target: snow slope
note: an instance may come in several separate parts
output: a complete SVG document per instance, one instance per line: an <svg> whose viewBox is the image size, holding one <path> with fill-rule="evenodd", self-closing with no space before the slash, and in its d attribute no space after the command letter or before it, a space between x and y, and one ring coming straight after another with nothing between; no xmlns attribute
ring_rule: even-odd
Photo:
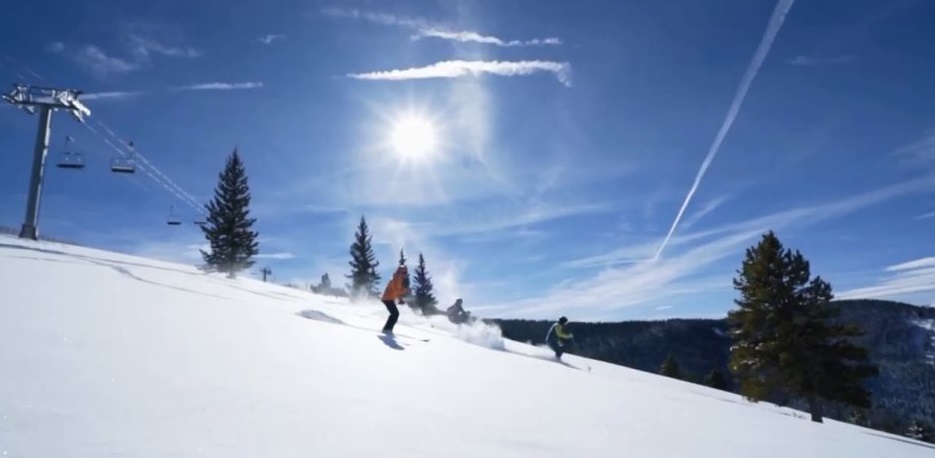
<svg viewBox="0 0 935 458"><path fill-rule="evenodd" d="M431 323L404 310L397 332L431 339L426 343L409 337L387 340L377 334L387 313L378 303L356 305L250 279L230 280L189 267L89 249L0 236L0 453L4 457L386 457L698 457L931 457L932 446L833 421L818 425L789 410L745 402L732 394L569 355L570 367L549 360L546 350L500 339L495 328L460 329L440 322Z"/></svg>

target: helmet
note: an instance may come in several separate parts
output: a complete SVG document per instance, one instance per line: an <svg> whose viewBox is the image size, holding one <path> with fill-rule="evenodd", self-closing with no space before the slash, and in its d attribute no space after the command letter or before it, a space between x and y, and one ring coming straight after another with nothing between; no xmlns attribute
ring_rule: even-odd
<svg viewBox="0 0 935 458"><path fill-rule="evenodd" d="M558 322L562 324L568 323L566 322L568 321L567 317L563 316L559 318Z"/></svg>

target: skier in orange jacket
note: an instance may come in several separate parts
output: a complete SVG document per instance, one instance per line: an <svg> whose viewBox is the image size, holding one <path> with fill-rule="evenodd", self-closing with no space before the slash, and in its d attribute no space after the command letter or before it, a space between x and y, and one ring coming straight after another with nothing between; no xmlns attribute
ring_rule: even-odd
<svg viewBox="0 0 935 458"><path fill-rule="evenodd" d="M396 306L397 300L399 304L405 304L403 298L409 294L408 275L408 269L404 264L400 264L394 273L392 278L387 285L381 300L389 312L389 316L382 330L385 333L392 333L394 327L399 317L399 312Z"/></svg>

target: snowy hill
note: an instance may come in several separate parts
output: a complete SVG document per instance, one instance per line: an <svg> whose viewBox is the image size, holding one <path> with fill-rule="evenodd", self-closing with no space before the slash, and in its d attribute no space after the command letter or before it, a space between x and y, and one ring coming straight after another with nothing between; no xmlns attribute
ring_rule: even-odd
<svg viewBox="0 0 935 458"><path fill-rule="evenodd" d="M932 456L933 446L837 422L813 423L794 411L744 401L735 395L626 368L570 356L567 365L552 362L544 349L499 339L496 328L457 329L440 322L431 323L403 309L395 342L377 334L387 314L380 304L355 305L249 279L230 280L189 267L66 245L27 242L4 236L0 238L0 368L0 455L7 457L207 457L526 457L578 456L597 457L823 457Z"/></svg>
<svg viewBox="0 0 935 458"><path fill-rule="evenodd" d="M867 299L848 299L834 301L841 309L840 321L858 325L866 334L854 341L868 350L872 361L881 368L880 375L867 379L865 384L873 394L872 407L865 415L874 429L905 434L914 419L932 421L935 417L935 325L935 308L885 300ZM651 372L657 372L668 354L672 354L680 367L683 379L703 383L705 375L713 369L729 375L728 364L731 342L726 333L728 327L727 318L715 319L673 319L654 321L627 321L612 323L579 323L575 325L576 354ZM551 322L527 320L495 320L505 337L524 342L541 343ZM844 421L849 418L853 408L826 404L824 414ZM806 408L804 399L790 404ZM735 391L740 389L730 384Z"/></svg>

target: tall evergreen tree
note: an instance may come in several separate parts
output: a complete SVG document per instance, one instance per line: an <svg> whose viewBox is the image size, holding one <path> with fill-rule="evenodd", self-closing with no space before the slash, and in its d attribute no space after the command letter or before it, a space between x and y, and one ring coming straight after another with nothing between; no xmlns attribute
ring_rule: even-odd
<svg viewBox="0 0 935 458"><path fill-rule="evenodd" d="M660 374L672 378L681 379L682 377L681 371L679 366L673 355L669 353L660 368Z"/></svg>
<svg viewBox="0 0 935 458"><path fill-rule="evenodd" d="M404 250L400 248L400 258L398 262L398 265L406 265L407 261L407 259L404 254ZM407 271L407 273L404 278L404 285L406 288L410 288L411 280L410 275Z"/></svg>
<svg viewBox="0 0 935 458"><path fill-rule="evenodd" d="M251 267L255 262L252 257L258 254L258 233L250 229L257 219L249 217L249 206L251 198L246 172L236 147L227 160L225 167L219 175L219 181L212 201L205 206L208 213L205 224L199 225L210 246L210 251L199 250L208 268L227 273L232 279L238 271Z"/></svg>
<svg viewBox="0 0 935 458"><path fill-rule="evenodd" d="M414 280L414 306L418 309L422 311L423 315L427 315L434 314L438 312L437 306L438 302L433 292L434 287L431 278L426 269L424 257L420 252L418 265L415 271Z"/></svg>
<svg viewBox="0 0 935 458"><path fill-rule="evenodd" d="M349 263L352 272L345 277L352 281L348 286L351 297L356 298L366 297L371 298L378 296L377 286L381 277L375 270L379 265L372 247L372 236L369 232L369 228L364 217L362 215L355 236L355 241L351 244L349 252L351 256Z"/></svg>
<svg viewBox="0 0 935 458"><path fill-rule="evenodd" d="M876 374L878 369L870 364L867 350L856 346L848 340L862 334L856 327L833 322L841 311L830 302L833 297L830 285L819 277L811 278L809 263L799 251L786 250L773 232L769 230L756 246L747 249L745 258L733 285L741 294L734 302L739 308L728 312L732 341L730 367L740 383L741 393L750 400L766 400L789 396L807 400L813 421L822 423L821 399L849 404L858 407L870 407L870 393L860 385L862 379Z"/></svg>

